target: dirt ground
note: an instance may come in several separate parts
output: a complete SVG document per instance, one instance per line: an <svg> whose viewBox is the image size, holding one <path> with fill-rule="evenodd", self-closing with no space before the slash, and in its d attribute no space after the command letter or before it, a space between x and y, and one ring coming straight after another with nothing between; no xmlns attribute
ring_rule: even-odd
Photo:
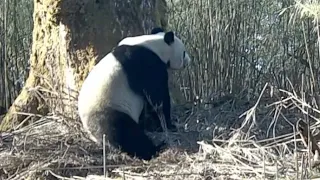
<svg viewBox="0 0 320 180"><path fill-rule="evenodd" d="M156 158L148 162L131 158L122 153L106 148L105 156L102 149L95 146L86 136L83 132L79 120L68 121L62 117L52 116L47 116L36 122L11 132L0 132L0 179L18 180L23 179L146 179L277 179L301 179L318 177L317 156L307 151L307 147L302 141L298 131L296 131L295 124L299 119L306 117L301 108L302 100L288 92L287 97L280 100L263 92L254 100L248 102L244 96L233 97L217 105L203 104L188 104L173 107L174 111L173 116L177 119L178 133L148 133L156 141L165 140L171 145ZM317 128L316 124L310 127L313 133ZM316 122L315 118L309 122Z"/></svg>

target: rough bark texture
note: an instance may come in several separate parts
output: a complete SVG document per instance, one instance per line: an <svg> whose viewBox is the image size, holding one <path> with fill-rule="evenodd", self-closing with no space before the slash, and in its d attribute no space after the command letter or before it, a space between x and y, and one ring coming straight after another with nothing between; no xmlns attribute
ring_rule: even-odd
<svg viewBox="0 0 320 180"><path fill-rule="evenodd" d="M85 77L98 60L105 55L124 37L128 35L136 35L148 32L155 26L161 26L165 28L166 24L165 9L165 0L60 0L34 0L34 12L33 16L34 24L32 51L30 59L31 64L29 76L24 87L4 118L0 126L0 131L11 129L23 121L28 115L26 114L22 115L16 112L24 112L45 115L49 112L59 113L72 118L77 115L76 102L78 94L77 93Z"/></svg>

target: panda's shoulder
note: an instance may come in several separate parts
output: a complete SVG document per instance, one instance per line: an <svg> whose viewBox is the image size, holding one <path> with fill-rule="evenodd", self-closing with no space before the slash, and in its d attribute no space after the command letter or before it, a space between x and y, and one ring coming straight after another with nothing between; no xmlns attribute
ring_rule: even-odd
<svg viewBox="0 0 320 180"><path fill-rule="evenodd" d="M161 60L157 54L150 49L144 46L140 45L120 45L116 47L115 47L112 52L113 56L122 64L126 63L127 64L131 64L138 63L142 65L142 64L147 63L152 63L161 62Z"/></svg>

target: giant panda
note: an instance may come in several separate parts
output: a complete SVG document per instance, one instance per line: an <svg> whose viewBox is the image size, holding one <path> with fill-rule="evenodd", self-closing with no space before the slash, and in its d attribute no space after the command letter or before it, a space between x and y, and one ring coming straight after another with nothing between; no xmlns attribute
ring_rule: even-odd
<svg viewBox="0 0 320 180"><path fill-rule="evenodd" d="M184 43L171 31L165 32L160 28L154 28L151 33L137 36L127 37L120 41L116 47L96 64L85 79L79 92L78 101L78 112L85 131L87 131L91 140L101 146L103 142L103 134L106 134L106 140L112 146L121 150L130 156L145 160L149 160L158 153L165 143L163 142L156 147L149 138L139 124L139 118L143 109L146 96L150 99L153 105L161 105L167 126L172 126L170 114L170 98L168 84L168 68L173 69L180 69L188 65L191 59L186 51Z"/></svg>

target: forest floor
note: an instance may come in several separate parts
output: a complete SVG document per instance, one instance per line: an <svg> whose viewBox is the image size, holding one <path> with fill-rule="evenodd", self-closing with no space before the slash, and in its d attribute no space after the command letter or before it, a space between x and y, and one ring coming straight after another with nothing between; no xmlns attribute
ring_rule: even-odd
<svg viewBox="0 0 320 180"><path fill-rule="evenodd" d="M294 93L279 90L275 92L264 89L261 94L257 94L255 99L247 99L247 94L241 94L215 105L205 104L174 106L174 115L178 120L179 132L173 133L149 133L155 142L166 139L171 146L156 158L148 162L131 158L123 154L106 149L104 155L103 150L96 147L86 136L82 131L80 122L76 120L68 120L59 116L47 116L38 121L11 132L0 132L0 179L6 180L35 179L63 179L76 180L85 179L89 180L108 179L239 179L313 179L320 177L319 168L317 138L318 123L317 119L319 111L306 103L306 99L301 99ZM297 125L299 121L310 122L311 135L305 139L304 129ZM309 142L314 142L312 148L308 151ZM105 173L108 177L104 179L104 169Z"/></svg>

